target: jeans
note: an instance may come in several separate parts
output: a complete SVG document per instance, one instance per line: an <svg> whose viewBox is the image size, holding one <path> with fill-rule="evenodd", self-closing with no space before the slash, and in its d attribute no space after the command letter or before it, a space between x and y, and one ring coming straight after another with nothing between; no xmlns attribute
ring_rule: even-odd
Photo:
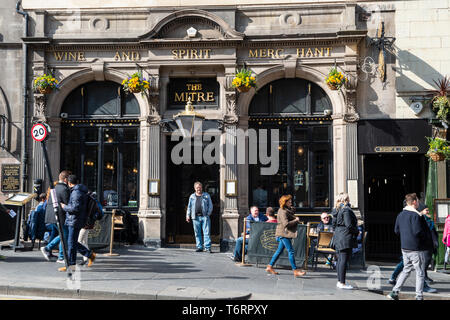
<svg viewBox="0 0 450 320"><path fill-rule="evenodd" d="M243 237L239 237L236 241L236 244L234 252L234 257L240 259L242 258L242 253L243 241ZM245 253L247 253L248 243L248 239L246 239L245 242Z"/></svg>
<svg viewBox="0 0 450 320"><path fill-rule="evenodd" d="M50 224L46 224L46 230L50 232L49 238L48 239L48 243L50 243L54 238L58 236L59 233L58 228L56 223L52 223Z"/></svg>
<svg viewBox="0 0 450 320"><path fill-rule="evenodd" d="M339 282L345 284L347 267L352 253L352 248L347 248L349 249L344 249L339 251L338 254L338 260L336 265L336 269Z"/></svg>
<svg viewBox="0 0 450 320"><path fill-rule="evenodd" d="M392 281L393 280L396 280L399 274L400 274L404 267L403 258L397 265L394 271L391 276Z"/></svg>
<svg viewBox="0 0 450 320"><path fill-rule="evenodd" d="M288 255L292 270L296 270L297 268L294 255L295 255L295 252L291 242L291 238L277 237L276 239L279 244L277 251L276 251L271 260L269 264L271 266L273 266L276 262L281 254L284 250L285 247L288 251Z"/></svg>
<svg viewBox="0 0 450 320"><path fill-rule="evenodd" d="M446 263L448 263L448 259L450 254L450 247L446 247L446 249L444 261Z"/></svg>
<svg viewBox="0 0 450 320"><path fill-rule="evenodd" d="M76 265L76 261L77 251L81 254L86 257L90 257L91 253L91 251L84 246L78 242L78 239L81 228L77 228L72 226L68 226L68 265Z"/></svg>
<svg viewBox="0 0 450 320"><path fill-rule="evenodd" d="M47 244L46 248L49 252L55 247L59 244L59 252L58 259L62 260L63 259L64 259L62 244L62 243L60 240L60 235L57 235L52 241ZM67 244L68 229L69 228L65 225L62 226L63 230L64 238L66 241Z"/></svg>
<svg viewBox="0 0 450 320"><path fill-rule="evenodd" d="M192 220L193 221L193 225L196 241L196 245L197 249L201 249L205 248L207 250L211 249L210 228L211 224L210 217L208 216L197 216L196 219ZM202 238L202 234L203 232L203 236Z"/></svg>
<svg viewBox="0 0 450 320"><path fill-rule="evenodd" d="M411 271L415 268L416 274L416 297L421 298L423 297L423 292L425 273L424 274L425 262L425 256L424 251L416 251L406 250L402 249L404 267L398 278L397 282L393 289L394 292L398 292L402 287L404 283L407 279Z"/></svg>

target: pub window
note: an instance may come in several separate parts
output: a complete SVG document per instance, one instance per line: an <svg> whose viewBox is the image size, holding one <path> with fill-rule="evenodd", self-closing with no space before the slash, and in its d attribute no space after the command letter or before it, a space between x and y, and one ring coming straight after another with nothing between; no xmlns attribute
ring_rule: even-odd
<svg viewBox="0 0 450 320"><path fill-rule="evenodd" d="M139 127L137 119L140 113L139 105L134 94L125 94L118 83L107 82L90 82L78 87L69 94L63 104L61 112L67 114L67 119L63 119L61 146L62 154L60 167L71 171L79 177L81 183L85 184L89 190L97 193L97 197L107 209L114 207L125 208L130 211L137 210L139 203Z"/></svg>
<svg viewBox="0 0 450 320"><path fill-rule="evenodd" d="M322 117L324 109L332 109L330 100L322 89L315 84L303 79L281 79L266 85L258 90L250 105L249 113L250 119L259 119L250 122L250 128L257 129L268 129L269 138L267 142L271 144L270 129L278 130L280 139L279 144L279 168L277 173L273 175L261 175L261 170L264 166L260 163L249 165L250 204L263 208L270 206L277 208L279 204L278 200L282 195L289 194L293 195L293 203L297 211L327 211L331 208L330 197L332 190L332 177L331 128L329 124L313 120L319 113ZM298 121L287 121L286 117L301 116L304 120L300 125ZM269 144L266 150L270 150Z"/></svg>

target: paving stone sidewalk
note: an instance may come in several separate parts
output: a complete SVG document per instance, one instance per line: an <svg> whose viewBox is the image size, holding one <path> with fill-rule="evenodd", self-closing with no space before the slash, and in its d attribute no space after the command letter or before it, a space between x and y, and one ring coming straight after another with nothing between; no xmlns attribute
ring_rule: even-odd
<svg viewBox="0 0 450 320"><path fill-rule="evenodd" d="M17 295L86 299L148 299L152 300L177 299L229 299L272 300L284 299L303 300L386 300L385 295L392 287L385 282L394 269L394 264L384 265L368 264L368 270L352 269L348 271L348 282L357 290L344 290L336 288L336 272L323 264L315 271L310 269L304 278L294 278L290 269L277 269L281 273L276 276L267 274L262 266L240 267L230 260L227 253L198 253L191 249L162 248L153 249L138 245L120 247L113 250L121 255L113 257L105 256L106 250L99 250L95 264L90 268L81 265L73 275L74 282L67 279L67 274L56 271L61 264L46 261L38 249L26 252L15 252L11 250L4 250L0 252L6 259L0 261L0 295ZM436 281L432 286L439 290L439 294L425 294L425 299L450 299L450 274L429 271L429 276ZM401 297L408 299L414 298L414 285L415 277L412 273ZM369 287L377 290L369 292Z"/></svg>

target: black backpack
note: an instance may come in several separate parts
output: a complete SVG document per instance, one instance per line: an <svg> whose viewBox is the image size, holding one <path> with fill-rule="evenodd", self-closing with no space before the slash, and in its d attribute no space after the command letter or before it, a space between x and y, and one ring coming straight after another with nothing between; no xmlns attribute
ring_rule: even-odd
<svg viewBox="0 0 450 320"><path fill-rule="evenodd" d="M93 229L96 221L102 219L103 217L103 213L102 209L99 205L98 201L92 196L92 193L88 193L87 200L87 220L84 229Z"/></svg>

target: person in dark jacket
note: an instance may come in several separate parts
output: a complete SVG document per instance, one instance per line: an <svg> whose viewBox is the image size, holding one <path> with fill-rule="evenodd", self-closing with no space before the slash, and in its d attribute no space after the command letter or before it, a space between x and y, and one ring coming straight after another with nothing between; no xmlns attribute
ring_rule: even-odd
<svg viewBox="0 0 450 320"><path fill-rule="evenodd" d="M350 290L354 287L345 283L346 279L346 274L348 263L352 253L352 249L357 247L357 237L359 233L357 226L357 220L356 216L350 207L350 200L347 193L341 193L337 196L335 208L333 210L333 219L334 237L335 249L338 254L338 260L336 265L337 275L338 277L337 288Z"/></svg>
<svg viewBox="0 0 450 320"><path fill-rule="evenodd" d="M82 184L78 184L78 178L74 175L70 175L68 178L68 184L72 191L71 192L68 204L61 204L62 209L66 212L66 218L65 223L68 227L68 266L76 266L76 258L77 252L88 258L88 267L91 267L97 255L78 242L78 239L80 231L85 225L87 220L87 196L88 188ZM57 270L64 272L66 271L66 267L62 267Z"/></svg>
<svg viewBox="0 0 450 320"><path fill-rule="evenodd" d="M69 203L70 194L70 190L67 184L69 175L71 174L70 171L64 170L59 173L59 181L55 185L55 190L58 202L65 204ZM57 262L60 263L64 263L63 247L59 234L51 240L49 242L46 246L41 248L41 251L45 259L49 261L53 255L51 253L52 249L59 245L59 252ZM45 215L45 223L52 226L59 233L55 214L50 193L50 187L47 193L47 201ZM68 230L64 223L65 221L65 212L62 211L61 207L58 207L58 220L60 221L63 231L63 235L67 244L67 238Z"/></svg>
<svg viewBox="0 0 450 320"><path fill-rule="evenodd" d="M423 300L424 277L425 277L424 269L425 263L425 251L429 249L432 244L431 234L425 220L417 210L419 207L419 201L415 193L405 195L406 206L396 219L394 231L400 238L404 267L397 280L396 284L391 292L387 297L394 300L398 300L398 293L407 279L413 268L416 272L416 300Z"/></svg>
<svg viewBox="0 0 450 320"><path fill-rule="evenodd" d="M268 218L264 215L265 214L259 213L259 208L256 206L252 206L250 209L250 213L246 218L246 229L244 254L248 253L247 252L248 245L250 233L251 223L250 224L251 221L256 222L264 222L268 220ZM234 261L239 263L242 259L242 250L244 238L242 237L238 237L240 238L237 238L233 256L229 257Z"/></svg>

